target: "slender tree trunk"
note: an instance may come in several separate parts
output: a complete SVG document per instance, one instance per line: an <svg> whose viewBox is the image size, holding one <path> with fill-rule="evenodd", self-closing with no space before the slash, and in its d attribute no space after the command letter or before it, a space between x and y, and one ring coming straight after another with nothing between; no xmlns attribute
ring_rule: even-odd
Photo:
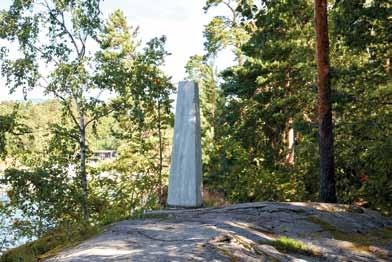
<svg viewBox="0 0 392 262"><path fill-rule="evenodd" d="M158 187L160 203L164 203L163 198L162 186L162 182L163 156L163 142L162 135L161 116L161 105L159 101L158 102L158 127L159 145L159 189Z"/></svg>
<svg viewBox="0 0 392 262"><path fill-rule="evenodd" d="M320 201L333 203L337 202L335 180L334 156L333 151L332 113L331 102L331 93L329 55L328 23L327 18L327 0L315 0L314 4L315 8L315 21L316 43L317 78L318 90L318 103L319 137L320 165Z"/></svg>
<svg viewBox="0 0 392 262"><path fill-rule="evenodd" d="M86 148L85 135L85 131L84 126L82 132L81 130L80 143L80 173L81 177L82 193L82 202L83 216L86 221L89 219L88 202L87 204L88 193L87 184L86 163Z"/></svg>
<svg viewBox="0 0 392 262"><path fill-rule="evenodd" d="M87 180L86 167L86 153L87 149L86 140L86 136L85 121L84 114L78 103L77 104L77 109L79 113L79 131L80 139L79 143L80 149L80 173L82 192L82 199L81 203L82 207L83 217L85 221L88 221L89 217L88 205L87 201L88 197Z"/></svg>

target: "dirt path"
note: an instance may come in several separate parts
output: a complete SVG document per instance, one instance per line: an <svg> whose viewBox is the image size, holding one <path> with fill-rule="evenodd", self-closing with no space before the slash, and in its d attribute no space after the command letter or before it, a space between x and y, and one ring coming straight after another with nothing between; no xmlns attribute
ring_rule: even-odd
<svg viewBox="0 0 392 262"><path fill-rule="evenodd" d="M170 210L150 212L146 214L145 219L124 221L112 225L101 235L65 252L47 261L146 261L150 262L159 261L392 261L392 220L383 217L373 211L351 206L311 203L278 203L260 202L235 205L222 208L214 208L187 210Z"/></svg>

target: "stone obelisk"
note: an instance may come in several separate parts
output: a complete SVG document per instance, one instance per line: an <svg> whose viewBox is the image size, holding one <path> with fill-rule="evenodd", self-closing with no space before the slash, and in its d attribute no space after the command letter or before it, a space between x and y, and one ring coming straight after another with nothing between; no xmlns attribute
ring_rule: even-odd
<svg viewBox="0 0 392 262"><path fill-rule="evenodd" d="M167 204L172 207L198 207L202 205L202 171L201 148L200 121L199 98L199 93L197 85L191 81L180 81L178 89L176 107L174 132L169 181L168 197Z"/></svg>

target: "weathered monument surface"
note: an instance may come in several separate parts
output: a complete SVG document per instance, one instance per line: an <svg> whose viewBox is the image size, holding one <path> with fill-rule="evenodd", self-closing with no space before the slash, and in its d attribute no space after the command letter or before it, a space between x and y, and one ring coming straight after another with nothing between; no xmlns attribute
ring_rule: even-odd
<svg viewBox="0 0 392 262"><path fill-rule="evenodd" d="M193 82L189 81L181 81L179 84L177 97L175 118L175 122L171 160L168 196L167 205L174 207L197 207L202 205L202 173L201 150L200 121L199 98L199 93L197 85Z"/></svg>

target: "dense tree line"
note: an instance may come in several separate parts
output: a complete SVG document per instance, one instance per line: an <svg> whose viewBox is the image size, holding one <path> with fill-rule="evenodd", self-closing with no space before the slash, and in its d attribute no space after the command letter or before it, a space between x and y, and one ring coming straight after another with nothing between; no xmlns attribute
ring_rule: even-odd
<svg viewBox="0 0 392 262"><path fill-rule="evenodd" d="M390 69L392 28L390 18L392 7L388 1L349 1L323 2L324 21L320 20L320 13L314 8L321 3L306 0L290 1L207 1L206 10L218 5L226 6L230 12L228 16L214 18L206 28L206 53L193 69L201 74L199 82L203 92L208 95L213 85L218 98L202 98L203 107L215 105L215 120L209 124L218 127L214 135L214 148L208 151L210 160L204 162L205 181L210 189L219 190L233 201L277 200L314 201L336 201L333 191L336 180L337 200L342 203L361 203L381 210L387 213L391 211L392 188L391 179L391 107L389 102L392 90ZM331 89L325 98L330 99L332 108L324 108L332 123L322 122L321 100L317 93L316 46L317 19L324 24L324 40L320 39L330 63L330 69L324 68L318 73L326 72L330 79L323 80ZM213 61L222 46L231 46L237 63L220 74L221 79L209 85ZM330 130L333 126L334 156L320 148L321 156L326 156L330 164L323 167L320 162L319 146L328 141L317 133L326 127ZM189 64L194 64L198 59L192 58ZM332 135L328 135L329 142L331 146ZM328 18L329 28L325 27Z"/></svg>

